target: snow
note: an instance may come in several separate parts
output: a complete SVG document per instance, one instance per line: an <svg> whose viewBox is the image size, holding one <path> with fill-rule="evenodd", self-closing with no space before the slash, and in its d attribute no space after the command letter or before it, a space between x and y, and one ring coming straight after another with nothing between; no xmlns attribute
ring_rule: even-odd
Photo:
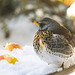
<svg viewBox="0 0 75 75"><path fill-rule="evenodd" d="M23 50L17 49L15 49L11 52L7 50L0 50L0 55L9 54L11 56L12 56L16 57L19 61L18 63L17 61L15 65L11 64L10 64L6 61L4 60L0 61L0 73L3 75L42 75L47 74L51 72L51 73L56 71L57 70L58 71L63 69L59 68L58 68L54 65L49 65L45 62L39 59L39 58L34 51L33 47L31 46L25 46L24 45Z"/></svg>
<svg viewBox="0 0 75 75"><path fill-rule="evenodd" d="M67 10L67 16L71 17L75 17L75 9L74 11L75 7L75 1Z"/></svg>
<svg viewBox="0 0 75 75"><path fill-rule="evenodd" d="M0 55L9 54L11 56L12 56L16 57L19 61L18 63L17 61L15 65L11 64L10 65L7 61L3 60L0 61L0 71L1 75L44 75L50 73L57 72L55 71L60 71L63 69L61 68L60 68L53 64L48 65L47 63L39 59L39 58L36 54L33 47L32 46L28 46L26 44L23 48L23 50L19 49L15 49L11 52L8 50L0 50ZM66 66L68 66L68 67L74 64L75 64L74 62L75 60L75 52L73 56L74 57L72 57L66 62Z"/></svg>
<svg viewBox="0 0 75 75"><path fill-rule="evenodd" d="M75 75L75 72L70 73L72 74L68 74L71 75Z"/></svg>

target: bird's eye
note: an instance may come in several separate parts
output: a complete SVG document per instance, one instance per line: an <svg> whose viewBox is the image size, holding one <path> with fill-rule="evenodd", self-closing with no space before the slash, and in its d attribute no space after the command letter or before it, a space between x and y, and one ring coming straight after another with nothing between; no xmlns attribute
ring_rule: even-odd
<svg viewBox="0 0 75 75"><path fill-rule="evenodd" d="M41 23L40 26L43 27L46 25L43 23Z"/></svg>

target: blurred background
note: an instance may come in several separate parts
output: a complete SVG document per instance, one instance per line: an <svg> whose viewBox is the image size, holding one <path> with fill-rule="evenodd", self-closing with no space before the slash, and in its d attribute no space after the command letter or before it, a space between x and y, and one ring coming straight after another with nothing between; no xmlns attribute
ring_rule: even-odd
<svg viewBox="0 0 75 75"><path fill-rule="evenodd" d="M20 44L21 46L28 45L32 45L35 32L38 30L38 26L37 26L31 22L34 20L40 20L45 17L49 17L54 19L58 22L66 27L74 34L75 34L75 9L74 11L75 7L75 0L0 0L0 46L2 45L3 47L6 43L13 42Z"/></svg>

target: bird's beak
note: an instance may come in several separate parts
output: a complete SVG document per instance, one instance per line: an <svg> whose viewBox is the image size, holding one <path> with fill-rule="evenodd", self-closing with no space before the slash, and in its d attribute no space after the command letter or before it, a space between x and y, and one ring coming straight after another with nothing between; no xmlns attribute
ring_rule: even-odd
<svg viewBox="0 0 75 75"><path fill-rule="evenodd" d="M40 25L37 21L33 21L34 24L39 25Z"/></svg>

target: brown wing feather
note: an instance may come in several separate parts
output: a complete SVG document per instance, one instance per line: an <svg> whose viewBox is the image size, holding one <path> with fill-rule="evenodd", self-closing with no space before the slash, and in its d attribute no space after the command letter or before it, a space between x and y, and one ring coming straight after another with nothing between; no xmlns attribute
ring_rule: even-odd
<svg viewBox="0 0 75 75"><path fill-rule="evenodd" d="M69 43L62 35L54 34L53 35L53 36L50 41L48 40L47 39L48 43L47 42L48 49L49 49L53 52L61 53L64 54L68 55L72 55L74 51L74 49Z"/></svg>

